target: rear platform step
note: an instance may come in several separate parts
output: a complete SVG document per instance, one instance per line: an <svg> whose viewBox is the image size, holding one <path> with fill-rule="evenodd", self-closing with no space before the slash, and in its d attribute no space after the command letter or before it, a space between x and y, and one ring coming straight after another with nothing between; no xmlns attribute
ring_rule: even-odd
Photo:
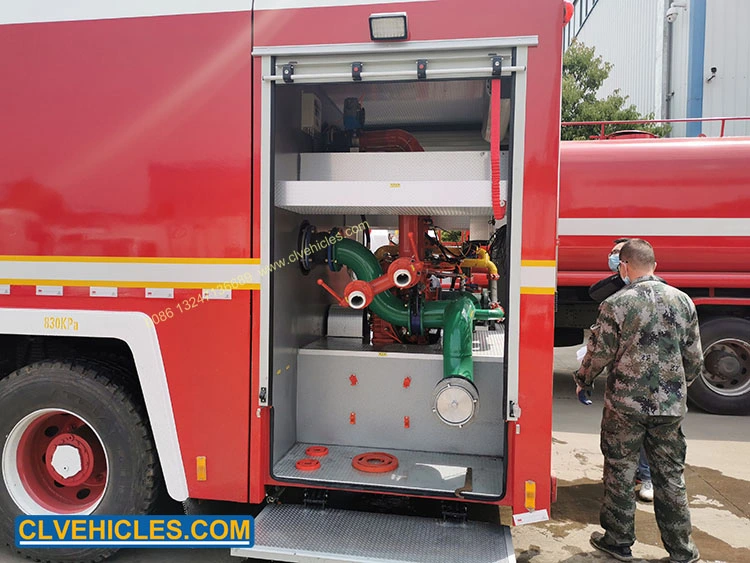
<svg viewBox="0 0 750 563"><path fill-rule="evenodd" d="M232 549L232 556L289 562L414 563L516 563L509 527L481 522L453 523L439 519L334 509L309 508L299 505L268 505L255 520L255 544L253 548Z"/></svg>

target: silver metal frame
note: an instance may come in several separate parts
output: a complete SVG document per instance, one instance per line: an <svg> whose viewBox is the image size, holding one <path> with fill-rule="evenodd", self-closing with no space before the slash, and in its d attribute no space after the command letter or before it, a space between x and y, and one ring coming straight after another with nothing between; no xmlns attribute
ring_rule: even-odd
<svg viewBox="0 0 750 563"><path fill-rule="evenodd" d="M493 49L501 48L528 47L538 45L538 36L528 36L467 39L418 41L386 43L362 43L280 46L255 47L251 55L259 57L277 56L312 55L336 55L380 52L397 53L405 53L419 51L437 51L485 48Z"/></svg>
<svg viewBox="0 0 750 563"><path fill-rule="evenodd" d="M271 202L271 158L272 154L271 145L271 122L272 118L271 97L272 83L263 81L261 88L261 152L260 157L261 177L261 254L260 259L262 264L269 264L271 260L271 230L267 224L272 215ZM266 388L266 394L259 397L259 406L268 406L270 394L269 382L270 378L270 320L271 316L270 291L270 276L261 276L260 280L260 355L259 362L260 370L259 377L261 389ZM263 74L271 72L271 58L266 56L262 58L261 66Z"/></svg>
<svg viewBox="0 0 750 563"><path fill-rule="evenodd" d="M428 78L433 75L450 77L457 76L473 75L486 76L492 71L489 65L486 67L437 69L433 70L427 69L425 74ZM360 76L364 79L373 78L380 78L385 79L402 77L409 78L413 78L416 73L412 70L398 71L362 72ZM318 74L307 74L300 76L306 82L324 80L342 80L351 79L351 73L322 73ZM525 71L527 67L519 66L503 67L503 75L508 76L512 73ZM263 81L283 81L283 77L279 75L263 75ZM295 82L303 82L300 80L295 80Z"/></svg>
<svg viewBox="0 0 750 563"><path fill-rule="evenodd" d="M510 267L508 284L509 290L509 312L506 333L507 351L505 360L507 372L506 386L506 420L518 420L522 410L518 404L520 331L521 250L522 242L524 179L524 158L527 82L525 73L518 73L515 80L513 128L514 133L513 144L513 169L509 212L512 219L510 223ZM528 58L528 49L520 46L516 51L516 63L526 67Z"/></svg>

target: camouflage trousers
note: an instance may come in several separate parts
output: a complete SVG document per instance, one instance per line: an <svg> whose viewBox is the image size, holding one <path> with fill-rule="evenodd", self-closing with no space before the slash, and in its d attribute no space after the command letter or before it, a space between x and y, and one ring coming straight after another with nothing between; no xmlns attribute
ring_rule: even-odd
<svg viewBox="0 0 750 563"><path fill-rule="evenodd" d="M600 514L600 523L606 532L604 541L612 545L631 546L635 541L635 476L642 443L650 463L654 495L654 510L663 543L671 558L677 560L688 560L699 552L692 540L692 527L683 473L686 453L686 441L681 429L682 417L624 414L610 408L604 407L601 432L601 449L604 456L604 482L605 492Z"/></svg>

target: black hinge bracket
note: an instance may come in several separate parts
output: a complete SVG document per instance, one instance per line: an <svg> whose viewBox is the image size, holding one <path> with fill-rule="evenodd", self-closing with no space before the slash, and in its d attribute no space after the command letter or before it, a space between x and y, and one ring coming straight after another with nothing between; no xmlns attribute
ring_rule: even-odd
<svg viewBox="0 0 750 563"><path fill-rule="evenodd" d="M321 510L325 509L328 498L328 491L319 489L305 489L304 493L303 502L304 506L310 508L316 508Z"/></svg>
<svg viewBox="0 0 750 563"><path fill-rule="evenodd" d="M294 64L290 63L282 66L282 75L284 82L288 83L292 83L293 81L294 68Z"/></svg>
<svg viewBox="0 0 750 563"><path fill-rule="evenodd" d="M361 62L354 62L353 61L351 71L352 69L352 79L356 81L360 81L362 80L361 76L362 68L363 66Z"/></svg>
<svg viewBox="0 0 750 563"><path fill-rule="evenodd" d="M492 76L496 77L500 77L502 72L502 57L498 56L493 56L491 60L492 68Z"/></svg>

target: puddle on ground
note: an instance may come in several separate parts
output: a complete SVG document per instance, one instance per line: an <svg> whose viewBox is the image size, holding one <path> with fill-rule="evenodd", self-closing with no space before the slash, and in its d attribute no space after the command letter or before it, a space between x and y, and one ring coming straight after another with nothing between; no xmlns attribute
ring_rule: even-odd
<svg viewBox="0 0 750 563"><path fill-rule="evenodd" d="M687 465L685 475L694 531L694 539L700 550L703 561L719 561L729 563L750 563L750 485L745 481L726 476L719 471L709 468ZM589 526L598 526L600 504L603 497L603 482L587 479L573 481L558 480L558 500L552 505L550 521L540 524L552 538L559 541ZM663 548L653 512L653 504L638 502L636 514L636 533L639 543ZM595 558L589 559L580 547L566 545L560 547L572 556L569 561L598 560ZM530 562L541 553L537 546L531 546L519 554L518 562Z"/></svg>

